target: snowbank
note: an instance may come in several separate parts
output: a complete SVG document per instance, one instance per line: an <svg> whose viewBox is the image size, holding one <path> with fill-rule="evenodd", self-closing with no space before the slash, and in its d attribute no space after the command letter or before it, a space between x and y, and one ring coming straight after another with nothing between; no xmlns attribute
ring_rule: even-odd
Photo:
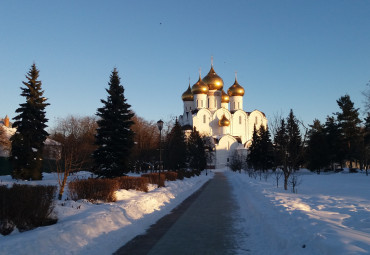
<svg viewBox="0 0 370 255"><path fill-rule="evenodd" d="M275 180L272 175L267 182L249 178L246 174L227 172L228 177L234 188L234 193L241 209L239 217L243 219L236 223L245 231L244 235L249 235L245 240L238 240L242 248L251 250L251 254L367 254L370 250L370 195L369 191L370 183L370 178L361 173L355 174L342 173L334 174L303 174L299 176L301 183L298 187L298 194L294 194L289 191L284 191L282 187L276 188ZM244 254L241 249L240 254Z"/></svg>
<svg viewBox="0 0 370 255"><path fill-rule="evenodd" d="M199 188L208 180L213 177L213 174L204 175L174 182L166 182L166 187L157 189L155 185L151 185L148 193L129 190L121 190L117 192L118 201L114 203L91 204L85 201L58 201L56 209L59 221L55 225L44 227L21 233L13 233L8 236L0 236L0 254L88 254L95 255L111 254L116 250L137 235L141 234L159 219L168 213ZM56 175L49 174L44 176L44 180L40 182L26 182L33 185L46 184L56 185ZM1 184L9 184L13 181L9 177L0 176ZM82 173L83 177L88 177L90 173Z"/></svg>

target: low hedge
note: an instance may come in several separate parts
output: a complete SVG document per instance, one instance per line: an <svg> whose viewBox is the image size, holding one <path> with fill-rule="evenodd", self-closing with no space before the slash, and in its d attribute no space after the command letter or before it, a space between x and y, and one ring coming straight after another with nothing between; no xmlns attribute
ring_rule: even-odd
<svg viewBox="0 0 370 255"><path fill-rule="evenodd" d="M142 174L141 177L145 177L149 179L149 183L158 185L160 187L164 187L165 185L166 174L162 173L160 175L157 173L150 173L148 174Z"/></svg>
<svg viewBox="0 0 370 255"><path fill-rule="evenodd" d="M127 190L132 189L145 192L148 192L148 187L149 179L146 177L136 177L124 176L122 177L117 177L116 179L118 183L119 187L119 189L125 189Z"/></svg>
<svg viewBox="0 0 370 255"><path fill-rule="evenodd" d="M55 194L57 189L57 186L41 186L21 185L15 184L10 188L4 186L0 186L0 233L4 235L10 234L16 226L20 232L32 229L40 226L44 226L54 224L57 222L57 218L53 214Z"/></svg>
<svg viewBox="0 0 370 255"><path fill-rule="evenodd" d="M178 178L178 173L176 172L171 171L167 171L165 172L164 172L166 179L166 181L176 181Z"/></svg>
<svg viewBox="0 0 370 255"><path fill-rule="evenodd" d="M83 180L77 180L69 182L68 186L69 190L69 196L72 200L76 201L81 199L85 199L91 202L95 202L99 200L106 202L112 202L116 201L115 191L119 189L119 185L117 180L113 179L96 179L91 178Z"/></svg>

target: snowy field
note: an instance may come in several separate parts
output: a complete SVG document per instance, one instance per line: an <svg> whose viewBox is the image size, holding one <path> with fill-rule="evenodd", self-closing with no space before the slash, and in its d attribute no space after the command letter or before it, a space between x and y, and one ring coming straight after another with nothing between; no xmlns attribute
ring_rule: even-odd
<svg viewBox="0 0 370 255"><path fill-rule="evenodd" d="M59 220L57 224L20 233L15 231L8 236L0 236L0 254L19 255L17 254L38 255L44 254L49 255L58 254L62 255L77 254L101 255L111 254L135 236L142 233L163 216L167 214L211 178L213 174L206 176L204 172L201 176L174 182L166 182L166 187L157 189L156 185L150 185L148 193L131 190L121 190L117 192L117 202L113 203L92 204L85 201L58 201L56 205L56 212ZM46 174L43 181L19 182L34 185L57 185L56 174ZM14 183L10 176L0 176L0 185ZM88 178L90 173L79 173L79 178Z"/></svg>
<svg viewBox="0 0 370 255"><path fill-rule="evenodd" d="M239 239L241 249L240 254L246 254L242 250L250 249L250 254L335 254L370 254L370 177L362 173L337 173L318 175L302 170L299 176L301 183L298 187L298 194L293 194L290 190L284 191L282 187L277 188L273 174L267 181L257 179L249 178L247 174L242 174L227 172L227 176L234 187L234 193L240 207L242 221L237 223L245 231L244 235L248 235L247 239ZM281 187L283 181L279 180Z"/></svg>

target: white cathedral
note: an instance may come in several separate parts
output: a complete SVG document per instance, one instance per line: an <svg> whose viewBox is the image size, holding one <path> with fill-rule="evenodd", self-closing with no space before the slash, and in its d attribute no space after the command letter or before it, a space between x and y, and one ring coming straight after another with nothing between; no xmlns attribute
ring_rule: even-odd
<svg viewBox="0 0 370 255"><path fill-rule="evenodd" d="M182 94L182 98L184 105L184 114L179 116L179 122L186 134L189 135L192 131L194 127L201 135L209 137L215 154L211 167L218 168L222 168L226 166L236 149L239 154L246 155L251 142L254 126L258 129L262 125L267 126L267 119L264 113L258 110L247 112L243 110L243 98L245 91L243 87L239 84L236 77L234 84L229 87L225 94L223 79L214 72L213 64L211 64L211 68L208 74L202 79L200 74L198 80L191 88L189 83L188 89Z"/></svg>

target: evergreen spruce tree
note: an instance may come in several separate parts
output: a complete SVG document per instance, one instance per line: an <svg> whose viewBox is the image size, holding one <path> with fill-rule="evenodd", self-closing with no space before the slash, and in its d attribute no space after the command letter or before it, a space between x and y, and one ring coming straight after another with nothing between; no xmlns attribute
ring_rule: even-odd
<svg viewBox="0 0 370 255"><path fill-rule="evenodd" d="M25 97L26 102L19 105L21 106L15 112L19 114L14 119L13 127L17 129L16 133L11 138L12 147L10 160L11 160L13 168L12 176L17 179L34 180L42 180L42 166L44 142L49 134L44 130L47 126L46 123L48 120L45 116L45 108L48 104L45 97L43 97L42 83L38 80L39 72L35 64L33 64L26 76L27 81L22 83L26 86L20 90L22 90L21 96Z"/></svg>
<svg viewBox="0 0 370 255"><path fill-rule="evenodd" d="M274 138L274 167L277 168L282 168L280 169L286 168L287 156L287 146L288 140L285 121L284 119L281 119L281 121L277 131Z"/></svg>
<svg viewBox="0 0 370 255"><path fill-rule="evenodd" d="M336 120L334 116L330 117L328 116L325 123L324 127L325 139L328 147L328 158L330 162L331 168L333 170L335 170L335 163L339 163L343 168L343 163L345 159L345 152L343 144L343 136L341 133L338 122Z"/></svg>
<svg viewBox="0 0 370 255"><path fill-rule="evenodd" d="M256 171L261 169L261 138L258 131L256 127L256 125L254 125L254 128L252 138L252 143L250 147L249 146L249 151L247 156L247 160L248 166L252 168Z"/></svg>
<svg viewBox="0 0 370 255"><path fill-rule="evenodd" d="M363 134L364 152L364 166L366 171L366 175L368 175L368 171L370 163L370 113L367 113L367 117L365 119L365 124L363 130Z"/></svg>
<svg viewBox="0 0 370 255"><path fill-rule="evenodd" d="M273 146L271 141L270 134L268 127L267 125L266 128L262 125L261 125L259 130L260 142L261 149L260 150L261 169L264 171L271 169L273 165Z"/></svg>
<svg viewBox="0 0 370 255"><path fill-rule="evenodd" d="M298 170L299 166L302 162L303 158L303 150L302 141L297 120L293 113L292 109L287 117L286 124L284 120L281 120L281 124L278 129L274 139L275 167L281 167L284 175L284 189L287 190L289 177L296 170Z"/></svg>
<svg viewBox="0 0 370 255"><path fill-rule="evenodd" d="M265 171L272 168L274 155L273 154L273 149L269 131L267 126L266 129L262 124L257 132L256 126L255 125L252 137L252 143L249 148L249 152L247 158L248 165L252 166L254 170L260 170Z"/></svg>
<svg viewBox="0 0 370 255"><path fill-rule="evenodd" d="M186 167L187 155L187 148L184 135L181 127L177 119L174 126L170 132L167 137L166 145L166 149L165 162L168 169L169 170L174 170L176 171Z"/></svg>
<svg viewBox="0 0 370 255"><path fill-rule="evenodd" d="M303 159L302 140L297 120L293 113L293 110L290 110L290 113L287 119L287 125L286 127L288 139L287 149L288 155L288 168L290 168L290 171L297 170L299 169L299 165L302 163Z"/></svg>
<svg viewBox="0 0 370 255"><path fill-rule="evenodd" d="M105 105L98 109L96 115L101 118L97 121L98 126L95 143L98 147L93 154L93 156L95 163L95 171L99 176L106 177L114 177L121 176L129 171L128 167L130 151L134 144L133 140L134 132L130 129L133 124L132 118L134 115L130 108L132 106L125 102L127 101L124 95L124 89L120 82L120 78L115 67L110 76L109 88L105 90L108 92L107 100L100 100Z"/></svg>
<svg viewBox="0 0 370 255"><path fill-rule="evenodd" d="M306 154L307 168L312 171L316 171L319 175L320 171L330 165L330 157L329 150L324 129L319 120L315 119L313 122L313 125L310 125L311 128L308 134L308 138Z"/></svg>
<svg viewBox="0 0 370 255"><path fill-rule="evenodd" d="M352 168L352 162L358 159L358 155L355 154L358 149L359 143L360 126L361 121L359 118L358 108L354 108L354 104L351 100L349 95L346 95L341 97L341 98L337 100L338 105L342 111L336 113L341 131L344 140L345 146L346 159L350 161L350 168Z"/></svg>
<svg viewBox="0 0 370 255"><path fill-rule="evenodd" d="M204 142L196 128L194 126L194 129L189 138L188 143L189 167L193 169L198 171L199 172L205 169L207 165L207 159L206 155Z"/></svg>

